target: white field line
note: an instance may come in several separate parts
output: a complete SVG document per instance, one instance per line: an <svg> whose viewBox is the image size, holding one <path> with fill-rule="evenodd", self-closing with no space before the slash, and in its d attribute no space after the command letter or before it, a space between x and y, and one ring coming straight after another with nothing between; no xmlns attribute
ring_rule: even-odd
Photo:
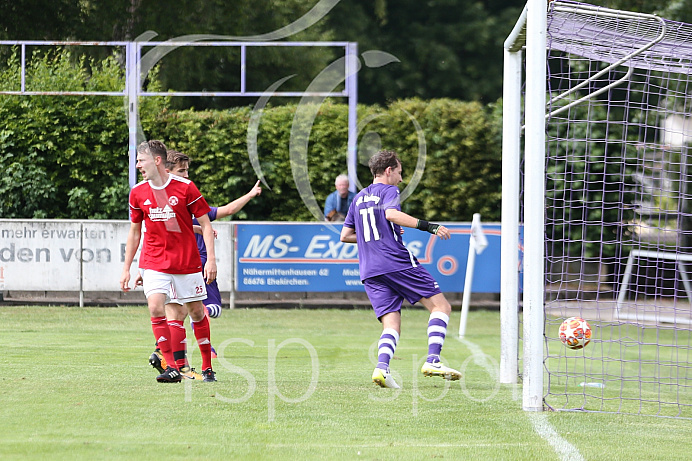
<svg viewBox="0 0 692 461"><path fill-rule="evenodd" d="M527 412L536 432L545 440L550 444L563 461L583 461L584 459L578 450L566 440L559 435L554 428L548 421L547 416L543 413L535 413Z"/></svg>
<svg viewBox="0 0 692 461"><path fill-rule="evenodd" d="M499 379L499 370L488 361L487 356L478 345L464 338L460 339L456 337L458 341L467 347L470 351L475 364L484 369L488 374L491 379L496 383Z"/></svg>
<svg viewBox="0 0 692 461"><path fill-rule="evenodd" d="M536 413L526 412L536 432L540 436L551 446L560 457L561 461L584 461L583 457L575 447L557 433L553 426L548 421L547 416L543 413ZM461 339L457 338L461 343L469 349L475 364L485 369L489 376L496 381L499 379L499 370L488 361L485 354L479 346L465 338ZM514 397L518 399L520 394L518 394Z"/></svg>

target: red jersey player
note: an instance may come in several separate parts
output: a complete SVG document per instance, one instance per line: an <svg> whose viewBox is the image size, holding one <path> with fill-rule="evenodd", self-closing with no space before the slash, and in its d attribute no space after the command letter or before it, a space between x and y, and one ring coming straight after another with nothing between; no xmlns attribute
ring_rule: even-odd
<svg viewBox="0 0 692 461"><path fill-rule="evenodd" d="M171 336L165 314L165 305L170 299L171 292L179 301L184 302L194 326L194 331L201 353L204 382L217 381L211 365L211 349L209 323L204 311L202 300L206 298L205 278L209 284L217 276L213 231L207 214L211 209L193 182L170 174L165 170L167 150L162 142L153 140L139 144L137 148L137 166L144 180L131 189L129 202L131 226L127 239L124 266L120 281L122 291L129 291L130 268L139 245L142 232L144 236L139 265L155 338L169 366L156 379L160 382L180 382L183 376L176 367L170 340ZM207 263L202 267L192 225L192 216L196 216L201 226L208 254Z"/></svg>

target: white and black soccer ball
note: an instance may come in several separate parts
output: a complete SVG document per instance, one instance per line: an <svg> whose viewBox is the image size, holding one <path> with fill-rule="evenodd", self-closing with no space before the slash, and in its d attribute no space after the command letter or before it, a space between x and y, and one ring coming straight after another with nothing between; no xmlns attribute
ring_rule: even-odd
<svg viewBox="0 0 692 461"><path fill-rule="evenodd" d="M205 306L207 313L210 318L217 318L221 315L222 311L222 309L220 305L216 304L209 304Z"/></svg>

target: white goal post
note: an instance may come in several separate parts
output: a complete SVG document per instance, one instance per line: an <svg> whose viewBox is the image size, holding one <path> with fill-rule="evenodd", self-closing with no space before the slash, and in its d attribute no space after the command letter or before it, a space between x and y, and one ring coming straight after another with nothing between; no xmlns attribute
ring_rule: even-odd
<svg viewBox="0 0 692 461"><path fill-rule="evenodd" d="M522 380L522 406L525 411L542 411L546 408L567 411L596 411L692 418L692 329L692 287L684 264L692 261L692 153L687 146L692 138L692 25L668 21L655 15L614 10L568 0L529 0L504 46L501 304L501 342L500 383L512 384ZM594 336L589 346L577 352L564 348L556 331L563 318L581 315L590 322Z"/></svg>
<svg viewBox="0 0 692 461"><path fill-rule="evenodd" d="M516 256L519 231L519 160L520 156L522 75L522 48L526 46L526 68L530 70L526 80L524 115L525 127L525 182L534 186L526 189L524 199L527 204L525 212L523 271L524 275L523 298L524 320L524 338L523 409L529 411L543 411L543 372L542 368L543 306L544 295L543 278L544 154L545 150L546 48L547 0L529 0L516 26L505 43L504 100L509 105L503 108L503 161L501 295L502 343L500 379L504 383L516 382L518 355L518 260Z"/></svg>

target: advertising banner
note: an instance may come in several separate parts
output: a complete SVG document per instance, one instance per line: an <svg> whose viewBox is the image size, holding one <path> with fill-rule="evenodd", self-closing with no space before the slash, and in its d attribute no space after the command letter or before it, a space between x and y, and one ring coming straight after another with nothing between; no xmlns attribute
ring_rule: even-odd
<svg viewBox="0 0 692 461"><path fill-rule="evenodd" d="M359 276L357 245L339 242L341 226L327 223L256 223L214 222L219 289L223 292L232 291L234 282L237 291L284 292L319 292L364 291ZM119 291L119 281L123 265L126 241L130 225L126 220L20 220L0 219L0 290L27 291ZM452 234L451 239L443 241L429 233L406 228L403 238L405 244L437 281L444 292L463 292L471 228L471 223L446 224ZM500 224L483 224L489 247L476 257L473 284L473 292L500 293ZM131 268L131 278L135 281L138 254ZM236 244L234 248L232 237L235 226ZM237 270L234 278L233 263Z"/></svg>
<svg viewBox="0 0 692 461"><path fill-rule="evenodd" d="M119 282L123 266L126 242L130 224L127 220L0 220L0 290L25 291L80 291L120 291ZM232 284L232 260L231 223L213 223L219 235L215 242L219 273L219 288L230 292ZM133 286L138 266L139 250L131 267L131 286Z"/></svg>
<svg viewBox="0 0 692 461"><path fill-rule="evenodd" d="M294 291L317 292L364 291L359 275L357 246L339 241L341 226L327 223L236 223L237 249L237 266L236 289L240 291ZM450 229L452 236L449 240L442 240L426 232L406 228L403 237L404 243L438 282L443 292L463 292L471 229L471 223L444 224ZM500 293L500 224L484 224L483 228L488 241L488 247L476 259L473 292Z"/></svg>

